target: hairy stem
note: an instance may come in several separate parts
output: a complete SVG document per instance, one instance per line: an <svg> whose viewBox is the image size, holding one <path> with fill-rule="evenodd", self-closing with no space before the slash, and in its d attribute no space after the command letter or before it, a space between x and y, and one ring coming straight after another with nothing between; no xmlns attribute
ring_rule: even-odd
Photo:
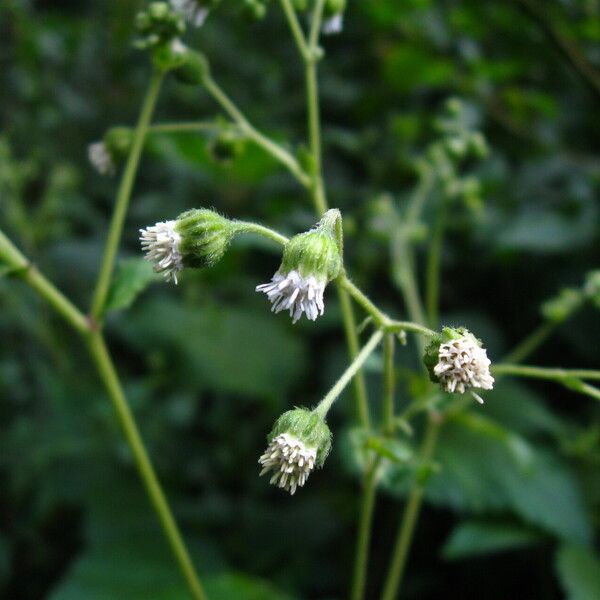
<svg viewBox="0 0 600 600"><path fill-rule="evenodd" d="M395 368L394 364L395 342L395 335L387 333L384 342L383 365L383 386L384 390L383 397L383 431L385 435L390 436L394 434L394 406L395 384Z"/></svg>
<svg viewBox="0 0 600 600"><path fill-rule="evenodd" d="M188 122L158 123L150 126L147 132L151 134L178 133L182 133L200 131L208 131L219 130L223 125L213 121L192 121Z"/></svg>
<svg viewBox="0 0 600 600"><path fill-rule="evenodd" d="M239 221L235 221L237 232L246 233L253 233L261 236L283 246L290 240L290 239L274 230L256 223Z"/></svg>
<svg viewBox="0 0 600 600"><path fill-rule="evenodd" d="M205 88L229 116L237 125L244 134L258 146L287 168L304 187L311 186L311 178L303 170L294 156L284 148L273 141L253 126L235 104L216 82L211 76L205 76L203 83Z"/></svg>
<svg viewBox="0 0 600 600"><path fill-rule="evenodd" d="M133 416L129 407L103 338L93 319L86 318L57 288L35 269L5 235L0 230L0 259L14 270L14 274L30 285L70 325L79 333L86 342L92 359L116 412L135 460L136 466L174 555L193 597L197 600L207 600L171 511L146 451Z"/></svg>
<svg viewBox="0 0 600 600"><path fill-rule="evenodd" d="M393 600L397 598L405 568L424 495L425 483L417 479L411 488L398 533L390 565L381 600ZM424 438L419 457L421 463L429 462L433 457L441 422L438 414L430 414Z"/></svg>
<svg viewBox="0 0 600 600"><path fill-rule="evenodd" d="M115 369L103 338L98 331L89 336L88 345L92 359L105 386L133 455L139 473L175 557L192 595L196 600L206 600L206 596L201 585L182 537L179 531L163 491L151 463L123 391Z"/></svg>
<svg viewBox="0 0 600 600"><path fill-rule="evenodd" d="M427 256L426 275L426 309L428 322L431 327L437 328L439 324L439 294L441 274L441 257L443 245L444 233L446 217L445 198L440 198Z"/></svg>
<svg viewBox="0 0 600 600"><path fill-rule="evenodd" d="M299 52L304 60L308 59L310 54L306 38L298 19L295 8L290 0L280 0L282 7L295 42Z"/></svg>
<svg viewBox="0 0 600 600"><path fill-rule="evenodd" d="M143 103L125 168L120 182L103 258L92 303L91 314L94 319L100 319L104 308L109 289L119 244L121 239L123 227L143 146L162 83L164 74L156 72L152 78Z"/></svg>
<svg viewBox="0 0 600 600"><path fill-rule="evenodd" d="M384 335L383 331L378 330L373 333L371 337L338 380L313 411L324 418L335 401L343 391L348 384L357 373L379 343Z"/></svg>
<svg viewBox="0 0 600 600"><path fill-rule="evenodd" d="M535 366L500 363L492 366L492 370L495 375L508 375L520 377L524 377L553 380L559 380L573 378L581 379L600 380L600 370L549 368Z"/></svg>
<svg viewBox="0 0 600 600"><path fill-rule="evenodd" d="M351 600L363 600L365 591L370 542L372 533L372 524L375 502L377 483L377 479L382 458L378 456L373 460L364 477L362 490L354 566L351 591Z"/></svg>

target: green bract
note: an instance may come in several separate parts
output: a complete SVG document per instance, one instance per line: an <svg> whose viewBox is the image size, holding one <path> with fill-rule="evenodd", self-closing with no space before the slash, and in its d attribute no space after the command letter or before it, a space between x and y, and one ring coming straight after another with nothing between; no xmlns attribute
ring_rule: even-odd
<svg viewBox="0 0 600 600"><path fill-rule="evenodd" d="M224 255L235 233L235 225L228 219L211 210L205 209L193 209L181 214L176 220L175 229L181 237L179 248L184 266L195 268L210 267L217 263Z"/></svg>
<svg viewBox="0 0 600 600"><path fill-rule="evenodd" d="M316 466L321 467L330 452L332 444L332 434L328 426L321 416L316 413L304 408L296 408L282 414L275 423L271 432L267 437L269 443L278 436L285 433L291 434L300 440L309 448L316 448L317 452Z"/></svg>
<svg viewBox="0 0 600 600"><path fill-rule="evenodd" d="M326 213L322 220L310 231L294 236L285 246L280 269L281 273L286 274L291 271L295 271L305 278L313 276L318 280L328 282L334 279L340 274L342 267L342 260L335 233L335 224L340 215L336 208Z"/></svg>

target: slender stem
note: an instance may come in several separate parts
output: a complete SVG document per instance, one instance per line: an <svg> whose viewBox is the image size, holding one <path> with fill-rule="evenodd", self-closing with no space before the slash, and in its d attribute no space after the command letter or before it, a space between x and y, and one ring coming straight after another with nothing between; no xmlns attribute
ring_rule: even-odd
<svg viewBox="0 0 600 600"><path fill-rule="evenodd" d="M364 477L363 485L353 575L351 593L351 600L362 600L365 591L369 549L372 532L372 524L378 473L382 458L378 456L372 462ZM384 385L383 402L383 430L386 435L392 435L394 427L394 400L395 380L394 361L395 335L387 333L384 339L384 357L383 380Z"/></svg>
<svg viewBox="0 0 600 600"><path fill-rule="evenodd" d="M306 41L306 37L299 22L294 6L290 0L280 0L284 12L295 42L301 55L303 60L307 60L309 56L309 49Z"/></svg>
<svg viewBox="0 0 600 600"><path fill-rule="evenodd" d="M513 363L520 362L535 351L554 331L559 324L555 322L546 322L542 324L529 335L503 359L508 363Z"/></svg>
<svg viewBox="0 0 600 600"><path fill-rule="evenodd" d="M27 259L6 236L1 230L0 232L0 259L14 270L14 274L27 283L43 298L77 331L82 334L89 331L89 321L73 303L67 298L30 263Z"/></svg>
<svg viewBox="0 0 600 600"><path fill-rule="evenodd" d="M238 232L245 233L254 233L271 240L281 245L285 246L289 240L287 237L270 228L255 223L236 221L236 228Z"/></svg>
<svg viewBox="0 0 600 600"><path fill-rule="evenodd" d="M64 318L82 337L87 343L90 355L106 388L122 426L128 443L134 456L136 465L161 524L193 597L197 600L207 600L185 546L143 444L133 416L128 405L116 372L104 341L99 330L94 328L94 321L86 318L75 306L42 275L38 272L4 234L0 230L0 258L10 267L15 268L14 274L24 280Z"/></svg>
<svg viewBox="0 0 600 600"><path fill-rule="evenodd" d="M390 565L381 600L393 600L397 598L417 521L423 499L425 487L425 482L416 480L411 489L403 515L402 521L398 533ZM421 463L429 462L433 456L441 423L439 415L432 413L430 415L419 457Z"/></svg>
<svg viewBox="0 0 600 600"><path fill-rule="evenodd" d="M105 386L134 457L137 468L175 557L192 595L197 600L206 600L206 596L196 573L192 562L151 463L119 381L118 377L102 336L99 332L95 332L88 340L88 345L92 359Z"/></svg>
<svg viewBox="0 0 600 600"><path fill-rule="evenodd" d="M351 600L361 600L364 598L370 542L372 533L372 524L378 475L382 457L378 456L372 462L364 477L360 508L357 539L351 591Z"/></svg>
<svg viewBox="0 0 600 600"><path fill-rule="evenodd" d="M393 276L402 293L408 314L411 320L421 324L425 323L426 319L417 285L416 279L414 275L412 252L405 238L405 233L399 229L394 236L391 252L392 256L392 264ZM424 347L424 343L418 339L417 341L421 354Z"/></svg>
<svg viewBox="0 0 600 600"><path fill-rule="evenodd" d="M321 135L320 132L320 111L319 106L316 62L314 60L306 61L305 70L307 96L309 138L311 151L314 160L315 168L313 176L313 199L317 212L321 214L325 212L328 208L322 173Z"/></svg>
<svg viewBox="0 0 600 600"><path fill-rule="evenodd" d="M571 369L553 368L548 368L535 366L500 363L492 366L492 370L495 375L509 375L513 376L555 380L559 380L572 378L583 379L600 380L600 370L594 370Z"/></svg>
<svg viewBox="0 0 600 600"><path fill-rule="evenodd" d="M359 352L359 343L358 339L357 326L353 309L349 295L339 284L337 286L338 297L342 314L342 320L350 359L354 360L357 356ZM370 429L370 420L368 396L366 382L363 373L359 370L354 379L354 388L358 418L361 425L366 429Z"/></svg>
<svg viewBox="0 0 600 600"><path fill-rule="evenodd" d="M192 121L190 122L159 123L152 125L148 128L148 133L152 134L175 133L183 132L206 131L218 130L222 127L219 123L212 121Z"/></svg>
<svg viewBox="0 0 600 600"><path fill-rule="evenodd" d="M406 331L420 334L427 337L431 337L437 335L437 332L417 323L410 321L399 321L393 320L384 326L385 331L400 333L398 332Z"/></svg>
<svg viewBox="0 0 600 600"><path fill-rule="evenodd" d="M429 245L426 269L426 309L428 322L431 327L437 328L439 324L439 294L441 274L441 256L443 244L446 215L446 203L444 198L440 198L432 234Z"/></svg>
<svg viewBox="0 0 600 600"><path fill-rule="evenodd" d="M391 436L394 432L394 404L395 382L395 368L394 363L395 341L395 335L387 333L384 340L383 367L383 384L384 389L383 400L383 430L385 435Z"/></svg>
<svg viewBox="0 0 600 600"><path fill-rule="evenodd" d="M381 330L377 330L372 335L368 342L364 346L350 365L314 410L315 413L325 417L333 404L351 380L356 374L381 340L384 334Z"/></svg>
<svg viewBox="0 0 600 600"><path fill-rule="evenodd" d="M120 182L101 267L96 286L92 303L91 314L95 319L100 319L108 293L116 256L131 195L132 189L145 139L163 79L163 74L156 71L151 80L142 107L125 168Z"/></svg>
<svg viewBox="0 0 600 600"><path fill-rule="evenodd" d="M361 307L372 316L378 325L384 325L390 322L389 317L374 305L374 304L344 273L338 280L340 286L350 294Z"/></svg>
<svg viewBox="0 0 600 600"><path fill-rule="evenodd" d="M311 185L311 178L305 173L296 159L292 154L256 129L248 120L229 97L216 82L212 77L206 76L203 81L203 84L206 89L238 126L245 135L256 144L286 167L305 188Z"/></svg>
<svg viewBox="0 0 600 600"><path fill-rule="evenodd" d="M310 49L312 50L316 49L318 45L325 4L325 0L316 0L315 6L313 10L308 44Z"/></svg>

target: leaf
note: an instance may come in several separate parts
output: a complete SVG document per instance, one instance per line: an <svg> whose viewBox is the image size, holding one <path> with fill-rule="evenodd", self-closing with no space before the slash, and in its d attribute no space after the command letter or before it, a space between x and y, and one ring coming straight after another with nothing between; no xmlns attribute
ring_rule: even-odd
<svg viewBox="0 0 600 600"><path fill-rule="evenodd" d="M443 557L448 560L460 559L520 548L533 544L543 539L540 535L522 526L508 523L486 521L470 520L459 524L454 530L444 545L442 551Z"/></svg>
<svg viewBox="0 0 600 600"><path fill-rule="evenodd" d="M132 258L122 262L119 266L110 288L105 309L106 312L125 309L131 306L139 294L141 294L152 281L157 280L157 276L154 272L151 264L147 261L141 258Z"/></svg>
<svg viewBox="0 0 600 600"><path fill-rule="evenodd" d="M597 600L600 596L600 558L587 548L571 545L564 545L558 551L556 557L556 569L563 588L569 600Z"/></svg>
<svg viewBox="0 0 600 600"><path fill-rule="evenodd" d="M284 593L277 589L269 583L240 573L226 572L220 575L214 576L207 580L206 585L207 596L212 600L229 600L233 599L254 600L292 600L292 596Z"/></svg>
<svg viewBox="0 0 600 600"><path fill-rule="evenodd" d="M284 395L301 374L304 362L304 348L289 328L287 321L273 317L268 310L259 312L243 308L197 302L191 310L179 301L152 298L120 324L119 331L133 347L145 352L149 349L163 356L170 378L180 386L187 386L197 391L198 387L219 392L237 393L248 396L260 394L283 399Z"/></svg>
<svg viewBox="0 0 600 600"><path fill-rule="evenodd" d="M402 441L397 439L392 439L381 437L371 436L366 443L366 448L374 451L381 456L396 463L404 463L408 462L414 458L414 451L409 445Z"/></svg>
<svg viewBox="0 0 600 600"><path fill-rule="evenodd" d="M449 423L442 433L436 458L442 466L441 472L432 479L426 491L427 497L434 503L482 514L492 514L509 511L523 520L565 540L581 542L587 542L591 535L591 527L578 482L565 461L544 448L530 446L530 455L526 465L516 458L514 452L505 443L479 431Z"/></svg>

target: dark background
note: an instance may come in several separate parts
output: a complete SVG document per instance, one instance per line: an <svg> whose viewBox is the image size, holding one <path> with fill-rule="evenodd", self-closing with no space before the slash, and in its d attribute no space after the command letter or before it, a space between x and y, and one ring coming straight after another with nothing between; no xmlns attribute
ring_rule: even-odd
<svg viewBox="0 0 600 600"><path fill-rule="evenodd" d="M345 213L348 272L393 316L406 316L390 271L388 233L376 225L386 198L400 212L416 182L414 162L436 138L434 123L448 97L459 96L491 147L487 159L463 166L482 183L482 211L455 201L449 214L447 242L443 255L442 321L467 325L485 340L491 359L498 359L543 321L539 306L565 287L581 288L587 272L598 266L599 93L579 76L543 25L548 19L583 59L600 67L600 8L597 0L553 0L533 5L544 9L536 17L518 1L351 0L344 34L322 40L327 53L321 69L326 175L331 204ZM345 393L330 417L335 447L325 466L292 499L259 478L257 462L273 420L286 408L316 403L345 367L346 352L335 294L328 290L326 316L314 324L272 315L253 287L270 279L280 257L267 243L237 240L223 261L211 271L185 273L178 288L157 280L127 309L112 313L105 332L150 452L212 598L345 598L350 578L359 494L352 429L355 421L351 393ZM0 290L0 596L10 599L171 599L186 595L140 484L111 407L79 341L32 291L14 279L2 278ZM404 585L404 598L599 598L598 559L592 554L600 520L600 413L594 401L553 384L501 382L476 414L496 421L502 435L458 422L444 429L439 451L440 472L431 479ZM3 0L0 11L0 225L57 285L83 307L89 304L118 180L97 175L86 161L86 147L112 125L134 123L150 73L147 55L132 48L133 19L142 2L118 0L94 2ZM211 159L205 134L151 136L142 161L121 246L121 259L140 257L137 229L194 207L213 207L230 217L256 219L289 234L307 229L315 220L308 199L285 171L251 144L229 165ZM306 138L301 66L276 1L260 24L247 21L228 0L201 30L190 32L185 41L208 55L214 76L260 129L296 145ZM529 359L535 365L598 368L600 328L597 310L589 303ZM393 467L378 501L367 597L376 598L386 570L406 483L400 467ZM170 77L160 97L155 121L212 120L219 110L203 89L183 86ZM407 404L417 362L412 345L399 351L399 408ZM375 412L378 403L380 362L377 356L366 367Z"/></svg>

